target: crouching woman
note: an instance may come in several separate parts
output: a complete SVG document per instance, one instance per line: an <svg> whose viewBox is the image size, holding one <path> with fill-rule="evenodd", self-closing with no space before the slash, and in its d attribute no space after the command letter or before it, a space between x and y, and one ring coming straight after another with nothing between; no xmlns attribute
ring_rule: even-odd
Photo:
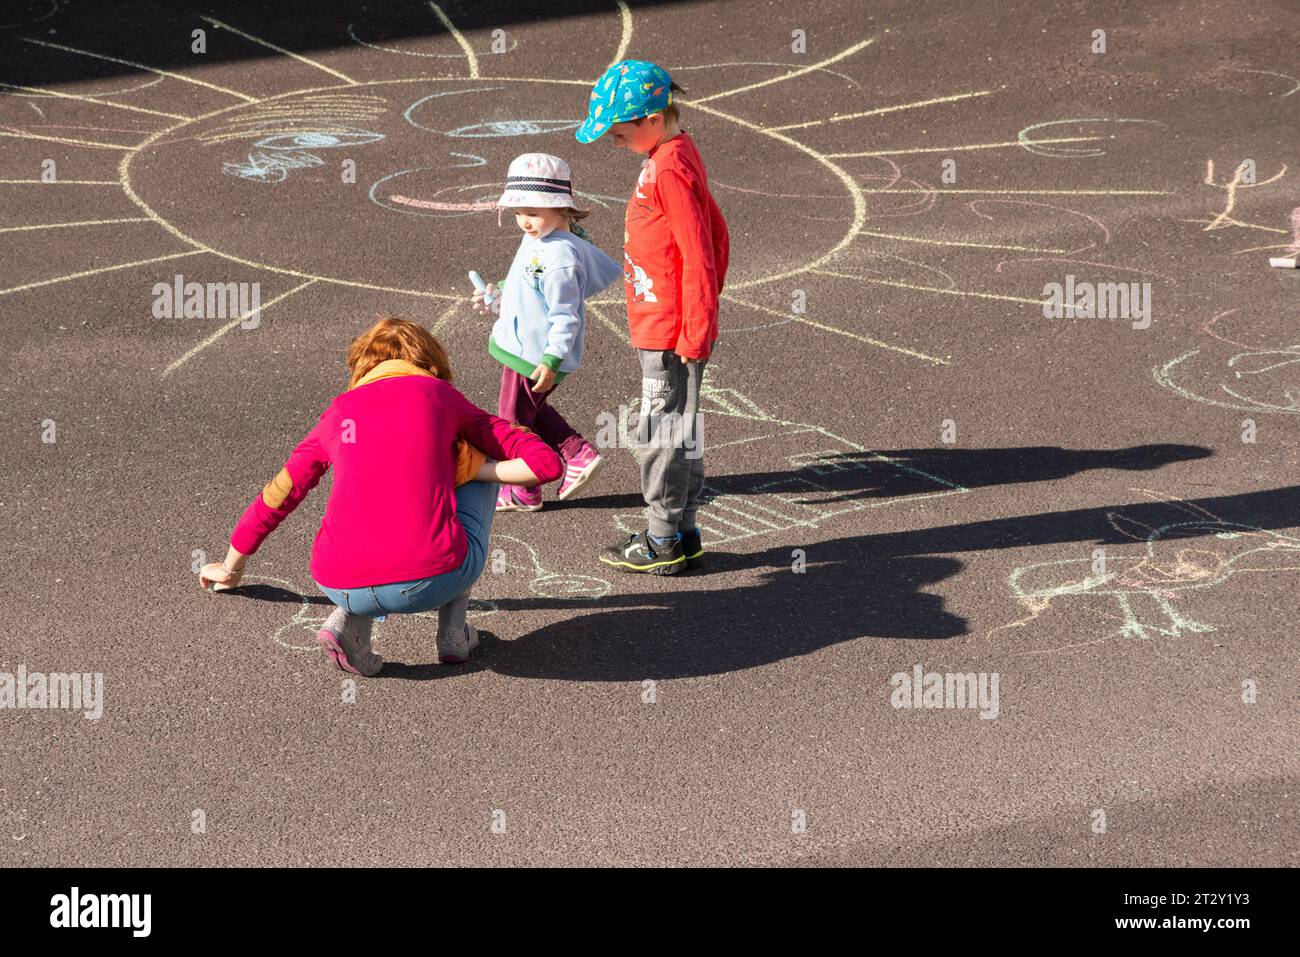
<svg viewBox="0 0 1300 957"><path fill-rule="evenodd" d="M438 610L437 651L442 664L464 663L477 643L477 633L465 620L470 590L484 569L499 483L533 486L559 479L565 467L559 456L537 436L473 405L453 386L447 352L432 334L415 323L393 317L384 317L351 343L347 358L351 387L336 397L279 472L246 509L232 533L226 560L205 565L199 573L202 586L224 591L239 586L247 559L334 466L333 486L312 551L311 574L318 587L338 606L325 622L316 639L339 669L366 676L378 675L384 662L371 648L372 623L385 615Z"/></svg>

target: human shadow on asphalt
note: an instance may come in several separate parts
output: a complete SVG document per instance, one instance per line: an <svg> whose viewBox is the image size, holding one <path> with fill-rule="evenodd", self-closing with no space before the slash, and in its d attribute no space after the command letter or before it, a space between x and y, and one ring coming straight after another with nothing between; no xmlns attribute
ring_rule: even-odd
<svg viewBox="0 0 1300 957"><path fill-rule="evenodd" d="M822 541L808 540L817 530L790 529L784 543L747 555L706 552L710 580L726 571L762 568L758 582L730 588L687 589L677 587L673 577L636 579L607 569L609 575L631 580L634 591L590 601L538 598L493 598L502 613L559 609L570 613L564 619L483 651L484 662L494 672L519 677L593 681L621 681L713 675L764 665L856 639L941 640L967 634L967 620L949 608L932 586L959 573L965 563L949 554L1078 542L1080 558L1089 558L1094 546L1135 546L1135 538L1112 525L1108 516L1121 511L1130 530L1143 525L1162 530L1161 540L1194 539L1216 535L1215 526L1167 503L1138 499L1129 503ZM1291 528L1300 522L1300 485L1266 491L1186 500L1225 520L1259 528ZM806 550L806 571L792 571L792 549ZM1003 579L995 579L993 589L1006 588Z"/></svg>
<svg viewBox="0 0 1300 957"><path fill-rule="evenodd" d="M1213 450L1201 446L1177 444L1151 444L1118 449L1072 449L1057 447L1029 447L974 449L945 447L868 452L827 453L809 460L800 469L759 473L706 474L705 504L718 495L777 494L800 494L796 502L813 505L931 493L955 486L977 488L1058 480L1095 469L1134 471L1158 469L1169 464L1213 456ZM619 495L588 495L565 502L547 503L547 509L594 508L632 509L645 505L639 493Z"/></svg>
<svg viewBox="0 0 1300 957"><path fill-rule="evenodd" d="M304 595L276 586L255 583L240 586L227 592L218 594L226 594L261 601L300 604L304 602L316 605L332 605L331 600L322 595Z"/></svg>
<svg viewBox="0 0 1300 957"><path fill-rule="evenodd" d="M446 37L446 29L425 4L378 3L366 5L353 0L279 0L275 3L257 3L246 0L205 0L201 2L72 4L26 0L0 12L0 57L5 66L7 83L43 86L139 72L133 61L186 74L195 72L199 59L205 64L238 63L253 76L273 55L256 42L237 43L211 38L201 58L196 58L191 48L190 30L199 26L215 33L215 26L198 20L199 14L216 18L246 34L262 37L292 38L288 45L295 53L357 49L362 42L384 49L403 42ZM475 0L451 8L457 29L468 35L529 24L539 19L584 18L618 15L608 0L566 0L561 4L531 5L512 0ZM96 61L92 67L62 51L35 56L23 37L56 34L55 39L62 44L109 54L115 59ZM636 7L686 5L688 0L638 0Z"/></svg>

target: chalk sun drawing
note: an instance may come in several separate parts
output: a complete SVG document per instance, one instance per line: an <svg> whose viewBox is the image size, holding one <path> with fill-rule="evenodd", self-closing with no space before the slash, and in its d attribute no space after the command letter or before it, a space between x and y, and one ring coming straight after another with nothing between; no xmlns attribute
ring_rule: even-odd
<svg viewBox="0 0 1300 957"><path fill-rule="evenodd" d="M608 38L608 64L592 58L574 77L572 63L556 76L506 76L511 58L480 52L488 33L466 36L437 1L418 5L428 24L419 40L384 40L400 31L390 10L374 9L339 27L363 60L293 51L290 38L256 36L237 24L201 17L226 42L268 50L298 76L304 67L317 70L327 85L257 96L214 80L233 72L199 75L123 58L116 52L24 37L47 55L105 61L129 67L170 88L185 85L201 105L179 112L57 91L28 91L158 118L157 130L128 142L74 137L15 127L0 136L56 141L70 148L119 153L116 182L143 218L176 240L176 250L162 257L104 265L40 282L47 285L191 255L208 256L284 278L294 292L324 286L452 304L463 298L463 264L431 263L415 243L393 243L390 216L484 216L482 238L466 230L466 259L486 259L494 250L486 205L500 184L485 172L502 169L522 149L570 154L592 77L629 54L635 31L635 14L624 0L611 0L609 17L591 19L584 55ZM870 260L874 275L856 275L851 249L864 243L906 243L923 251L953 247L1057 255L1055 248L963 238L867 229L869 201L873 218L917 215L954 197L1167 195L1169 191L1124 185L1077 190L1067 182L1021 189L942 188L902 174L892 157L938 150L1008 149L1049 155L1054 168L1084 158L1071 150L1098 151L1097 143L1147 122L1137 118L1049 119L1002 141L833 153L803 141L821 128L848 124L868 138L874 117L931 109L948 110L998 93L991 89L962 90L771 126L748 93L782 90L796 103L803 78L833 79L860 93L847 64L871 56L878 36L862 34L813 62L743 61L748 81L726 85L734 70L712 62L665 63L689 78L693 94L681 98L693 135L730 146L712 154L710 174L720 182L746 185L727 194L727 215L754 221L764 219L772 197L800 183L802 217L820 226L815 230L772 230L734 248L721 323L754 334L788 334L795 329L842 338L855 349L882 350L933 366L951 360L825 317L792 316L755 298L754 293L786 293L803 276L846 284L846 298L866 284L884 284L922 295L1041 305L1040 297L965 288L940 266L904 256ZM628 193L628 168L584 159L575 165L575 191L615 211ZM431 57L464 64L460 74L366 81L331 65L381 59L415 65ZM349 248L385 249L385 255L341 257L336 243L303 243L302 235L337 235L346 230ZM591 231L598 241L617 247L618 224L593 219ZM941 283L880 272L892 264L944 276ZM357 187L345 187L337 169L345 154L358 165ZM211 348L220 338L201 342L168 368L168 375ZM891 173L849 172L849 160L884 163ZM238 143L244 147L239 158L213 156L205 150ZM278 308L288 319L308 306L290 297ZM109 185L109 180L65 181L64 187ZM0 290L0 297L37 287L28 283ZM471 140L474 167L462 163ZM219 195L221 215L213 216L212 197ZM47 113L60 100L43 99Z"/></svg>

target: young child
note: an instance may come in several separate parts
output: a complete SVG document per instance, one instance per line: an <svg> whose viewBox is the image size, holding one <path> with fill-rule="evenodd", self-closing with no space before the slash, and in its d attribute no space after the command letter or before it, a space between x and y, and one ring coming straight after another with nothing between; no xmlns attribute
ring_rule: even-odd
<svg viewBox="0 0 1300 957"><path fill-rule="evenodd" d="M729 236L725 221L708 188L706 170L692 137L678 125L679 113L672 94L681 91L666 71L651 62L628 60L612 65L596 83L590 95L587 119L575 134L578 141L589 144L608 131L615 146L648 155L625 212L625 284L630 337L642 367L642 394L638 429L642 490L647 506L647 529L601 551L600 561L627 571L673 574L699 561L703 554L696 516L704 482L702 435L699 426L699 396L704 368L718 336L718 302L729 261Z"/></svg>
<svg viewBox="0 0 1300 957"><path fill-rule="evenodd" d="M472 300L476 311L500 311L489 339L488 352L503 365L498 413L501 418L530 429L562 456L566 470L557 495L562 501L572 496L596 474L605 460L548 402L551 391L580 365L584 347L585 319L584 300L609 286L623 272L619 264L602 252L576 223L591 211L578 209L572 193L570 168L564 160L548 154L527 152L511 162L498 210L511 209L524 235L502 289L491 283L486 290L494 299L490 307L483 306L484 294L476 291ZM503 484L498 495L496 511L536 511L542 507L542 489Z"/></svg>

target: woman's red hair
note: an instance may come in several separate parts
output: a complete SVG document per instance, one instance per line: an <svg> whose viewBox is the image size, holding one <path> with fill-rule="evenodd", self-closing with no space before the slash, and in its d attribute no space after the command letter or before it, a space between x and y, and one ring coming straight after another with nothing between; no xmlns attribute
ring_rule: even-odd
<svg viewBox="0 0 1300 957"><path fill-rule="evenodd" d="M381 314L375 324L352 341L347 356L351 387L381 362L391 359L402 359L430 372L449 383L453 380L447 350L432 333L416 323L394 316Z"/></svg>

